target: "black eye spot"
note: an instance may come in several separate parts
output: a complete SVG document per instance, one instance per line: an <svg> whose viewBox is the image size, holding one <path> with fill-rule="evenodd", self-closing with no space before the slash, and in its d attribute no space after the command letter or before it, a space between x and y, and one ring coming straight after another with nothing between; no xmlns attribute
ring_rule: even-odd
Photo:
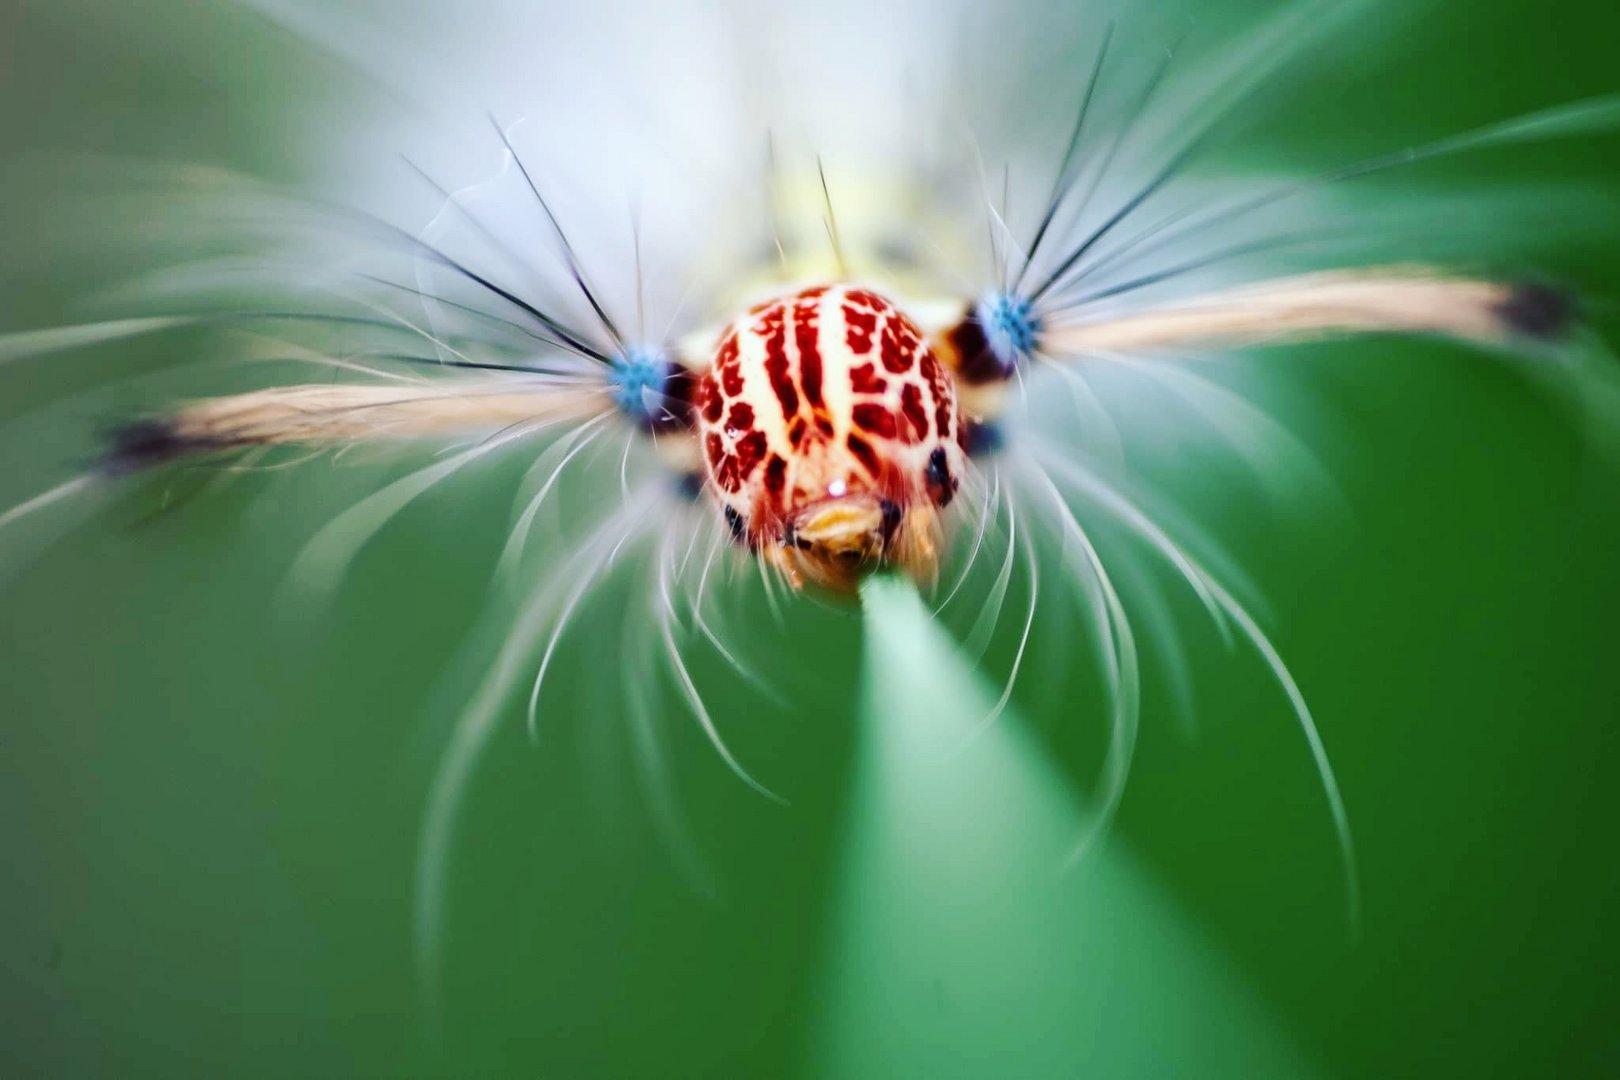
<svg viewBox="0 0 1620 1080"><path fill-rule="evenodd" d="M948 462L944 448L940 447L931 452L926 471L926 481L929 492L937 506L943 508L951 502L956 489L956 482L950 473Z"/></svg>
<svg viewBox="0 0 1620 1080"><path fill-rule="evenodd" d="M882 534L885 544L891 538L900 523L902 512L898 504L889 500L883 500L880 505Z"/></svg>
<svg viewBox="0 0 1620 1080"><path fill-rule="evenodd" d="M743 517L733 508L727 505L724 509L725 519L731 531L734 540L742 540L746 527Z"/></svg>

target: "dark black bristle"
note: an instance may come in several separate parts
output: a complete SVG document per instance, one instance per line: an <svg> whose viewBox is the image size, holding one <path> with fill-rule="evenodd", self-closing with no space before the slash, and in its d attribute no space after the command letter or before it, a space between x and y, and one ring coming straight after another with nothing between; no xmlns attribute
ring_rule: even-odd
<svg viewBox="0 0 1620 1080"><path fill-rule="evenodd" d="M99 471L110 476L124 476L172 461L193 452L210 448L205 442L181 435L172 421L158 418L144 418L118 426L111 432L106 450L99 461Z"/></svg>
<svg viewBox="0 0 1620 1080"><path fill-rule="evenodd" d="M1568 290L1539 283L1522 283L1513 287L1508 296L1495 307L1495 313L1509 331L1518 335L1543 340L1550 340L1561 336L1574 320L1576 313L1575 299Z"/></svg>
<svg viewBox="0 0 1620 1080"><path fill-rule="evenodd" d="M607 333L621 351L625 348L626 343L617 326L586 282L582 266L572 245L563 230L558 219L499 122L490 113L489 118L504 146L543 211L562 247L570 275Z"/></svg>

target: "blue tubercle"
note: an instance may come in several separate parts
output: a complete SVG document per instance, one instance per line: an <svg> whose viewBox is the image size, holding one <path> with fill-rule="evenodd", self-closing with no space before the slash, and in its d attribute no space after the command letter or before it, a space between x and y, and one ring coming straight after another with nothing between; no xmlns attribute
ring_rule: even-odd
<svg viewBox="0 0 1620 1080"><path fill-rule="evenodd" d="M675 366L662 349L647 347L632 347L613 357L609 377L615 404L620 411L638 424L656 426L665 420L668 410L666 398Z"/></svg>
<svg viewBox="0 0 1620 1080"><path fill-rule="evenodd" d="M1043 324L1030 299L1014 294L999 292L986 294L975 307L974 315L994 356L1009 373L1020 362L1029 358L1035 350Z"/></svg>

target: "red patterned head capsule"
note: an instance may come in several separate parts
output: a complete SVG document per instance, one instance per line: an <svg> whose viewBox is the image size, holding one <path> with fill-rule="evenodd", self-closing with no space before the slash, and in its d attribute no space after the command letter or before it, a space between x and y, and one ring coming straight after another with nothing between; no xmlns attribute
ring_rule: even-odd
<svg viewBox="0 0 1620 1080"><path fill-rule="evenodd" d="M695 411L711 491L731 519L742 522L743 537L798 584L806 579L839 591L852 590L864 574L885 564L897 564L919 578L931 577L937 563L937 512L953 498L965 464L953 382L914 323L887 300L861 288L841 285L814 288L758 306L727 328L695 395Z"/></svg>

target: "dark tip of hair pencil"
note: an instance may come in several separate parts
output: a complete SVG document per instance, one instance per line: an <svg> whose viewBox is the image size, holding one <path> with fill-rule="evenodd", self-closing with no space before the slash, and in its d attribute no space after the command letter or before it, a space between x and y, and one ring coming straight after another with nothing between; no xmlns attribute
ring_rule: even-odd
<svg viewBox="0 0 1620 1080"><path fill-rule="evenodd" d="M1566 289L1541 283L1521 283L1514 286L1509 293L1495 308L1495 313L1509 331L1517 335L1543 340L1550 340L1561 336L1575 320L1577 309L1574 295Z"/></svg>
<svg viewBox="0 0 1620 1080"><path fill-rule="evenodd" d="M107 447L99 463L100 472L111 477L124 476L172 461L189 453L208 448L202 441L181 435L172 421L155 418L144 418L120 425L111 431Z"/></svg>

